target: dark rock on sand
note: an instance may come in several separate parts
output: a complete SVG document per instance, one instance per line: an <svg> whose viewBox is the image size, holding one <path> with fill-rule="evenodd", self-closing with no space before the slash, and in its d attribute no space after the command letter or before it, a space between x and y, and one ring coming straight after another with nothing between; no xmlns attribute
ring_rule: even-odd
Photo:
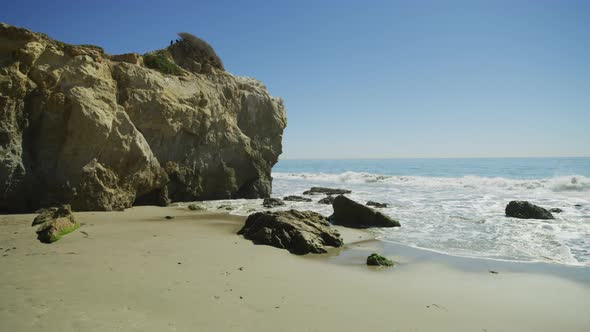
<svg viewBox="0 0 590 332"><path fill-rule="evenodd" d="M559 208L551 208L549 211L553 213L559 213L563 212L563 210Z"/></svg>
<svg viewBox="0 0 590 332"><path fill-rule="evenodd" d="M281 199L275 198L265 198L263 202L263 206L267 208L271 208L280 206L284 206L285 204Z"/></svg>
<svg viewBox="0 0 590 332"><path fill-rule="evenodd" d="M368 207L354 201L342 195L338 195L334 200L333 205L334 213L329 218L333 224L347 227L356 228L381 227L399 227L401 226L399 222L387 216Z"/></svg>
<svg viewBox="0 0 590 332"><path fill-rule="evenodd" d="M290 195L292 196L287 196L283 198L284 201L288 201L303 202L311 202L312 200L308 198L300 196L294 195Z"/></svg>
<svg viewBox="0 0 590 332"><path fill-rule="evenodd" d="M352 191L344 189L337 189L322 187L312 187L311 189L303 192L304 195L320 195L318 194L335 195L348 194L352 192Z"/></svg>
<svg viewBox="0 0 590 332"><path fill-rule="evenodd" d="M339 247L343 245L343 241L339 233L335 230L331 228L329 223L325 217L315 212L307 211L288 210L290 211L268 212L260 212L250 215L247 219L244 226L238 233L251 240L256 244L261 244L268 245L287 250L291 253L301 255L309 253L327 253L326 246Z"/></svg>
<svg viewBox="0 0 590 332"><path fill-rule="evenodd" d="M319 200L318 203L323 204L332 204L335 198L335 196L328 196Z"/></svg>
<svg viewBox="0 0 590 332"><path fill-rule="evenodd" d="M372 201L368 201L366 204L367 206L371 206L377 208L387 208L388 206L388 204L386 203L381 203Z"/></svg>
<svg viewBox="0 0 590 332"><path fill-rule="evenodd" d="M527 201L511 201L506 207L505 212L506 216L511 217L523 219L554 219L553 215L547 210L541 207L535 205Z"/></svg>
<svg viewBox="0 0 590 332"><path fill-rule="evenodd" d="M34 220L32 224L33 226L40 225L36 231L38 240L45 243L52 243L58 241L62 236L71 232L80 227L80 225L76 222L70 207L69 205L61 205L63 206L49 208L41 212Z"/></svg>
<svg viewBox="0 0 590 332"><path fill-rule="evenodd" d="M393 266L394 262L376 253L372 253L367 259L366 264L370 266Z"/></svg>

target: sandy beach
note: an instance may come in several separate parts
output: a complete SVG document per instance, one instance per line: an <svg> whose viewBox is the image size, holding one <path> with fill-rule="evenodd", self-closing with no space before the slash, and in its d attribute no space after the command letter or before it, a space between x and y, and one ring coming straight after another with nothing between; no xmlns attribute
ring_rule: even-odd
<svg viewBox="0 0 590 332"><path fill-rule="evenodd" d="M275 248L255 245L235 234L245 218L225 214L191 211L184 207L133 207L123 212L80 212L75 215L83 227L51 245L39 243L30 224L34 214L0 216L0 331L354 331L587 331L590 326L590 286L587 282L527 268L523 263L519 271L511 271L499 262L462 259L463 264L450 264L425 251L408 250L387 256L401 263L392 269L368 268L363 262L370 251L383 249L381 244L360 231L343 229L346 246L323 255L296 256ZM172 220L164 219L167 215L176 216Z"/></svg>

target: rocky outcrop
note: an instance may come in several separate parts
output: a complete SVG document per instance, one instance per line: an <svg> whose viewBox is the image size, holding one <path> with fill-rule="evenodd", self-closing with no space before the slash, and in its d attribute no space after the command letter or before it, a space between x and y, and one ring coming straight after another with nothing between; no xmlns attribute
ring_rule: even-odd
<svg viewBox="0 0 590 332"><path fill-rule="evenodd" d="M382 203L373 201L369 201L365 204L368 206L374 207L377 208L387 208L388 206L388 204L386 203Z"/></svg>
<svg viewBox="0 0 590 332"><path fill-rule="evenodd" d="M265 198L262 203L263 207L267 208L271 208L275 207L287 205L280 199L276 198Z"/></svg>
<svg viewBox="0 0 590 332"><path fill-rule="evenodd" d="M0 23L0 212L30 212L45 207L68 203L76 210L118 210L136 204L166 204L169 198L176 201L191 201L212 199L269 197L271 189L270 171L282 150L281 141L286 119L282 99L271 97L262 83L250 78L236 77L216 67L211 67L206 74L180 69L181 75L169 75L144 67L141 56L134 54L110 56L97 47L69 45L51 39L44 35Z"/></svg>
<svg viewBox="0 0 590 332"><path fill-rule="evenodd" d="M312 187L311 189L303 192L304 195L319 195L323 194L328 195L335 195L348 194L352 193L352 191L344 189L337 189L322 187Z"/></svg>
<svg viewBox="0 0 590 332"><path fill-rule="evenodd" d="M41 211L39 215L33 221L32 226L40 225L36 231L39 241L46 243L52 243L58 241L62 236L71 232L80 227L80 226L76 221L69 205L63 205L59 207L52 207Z"/></svg>
<svg viewBox="0 0 590 332"><path fill-rule="evenodd" d="M294 195L289 195L291 196L287 196L283 197L284 202L285 201L302 202L312 202L312 200L308 198L300 196Z"/></svg>
<svg viewBox="0 0 590 332"><path fill-rule="evenodd" d="M289 210L291 211L269 212L260 212L250 215L247 219L244 226L238 233L251 240L256 244L261 244L268 245L287 250L294 254L302 255L309 253L327 253L326 246L339 247L343 245L343 241L339 233L335 230L331 228L329 223L325 217L317 213L310 211L305 211Z"/></svg>
<svg viewBox="0 0 590 332"><path fill-rule="evenodd" d="M523 219L554 219L554 216L547 210L541 207L535 205L527 201L512 201L505 207L505 212L506 216L511 217Z"/></svg>
<svg viewBox="0 0 590 332"><path fill-rule="evenodd" d="M333 224L353 228L386 227L399 227L401 226L399 222L389 217L366 206L356 202L342 195L338 195L334 200L333 205L334 212L329 218Z"/></svg>

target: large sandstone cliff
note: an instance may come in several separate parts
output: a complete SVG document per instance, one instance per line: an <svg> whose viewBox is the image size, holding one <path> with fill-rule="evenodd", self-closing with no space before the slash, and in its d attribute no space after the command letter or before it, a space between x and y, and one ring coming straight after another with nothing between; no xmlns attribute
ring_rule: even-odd
<svg viewBox="0 0 590 332"><path fill-rule="evenodd" d="M10 212L29 211L61 203L70 203L75 210L103 210L120 209L136 204L162 204L168 199L179 201L230 198L268 197L271 190L270 171L281 152L282 131L287 124L282 100L269 95L263 84L251 78L236 77L219 68L182 59L175 53L170 58L182 67L180 75L168 75L144 66L142 57L137 55L109 56L97 47L68 45L51 39L44 35L0 23L0 211Z"/></svg>

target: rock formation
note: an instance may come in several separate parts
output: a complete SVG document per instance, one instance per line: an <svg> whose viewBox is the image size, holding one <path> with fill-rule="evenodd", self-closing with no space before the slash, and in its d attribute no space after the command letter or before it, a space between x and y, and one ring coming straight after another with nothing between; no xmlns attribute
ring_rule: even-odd
<svg viewBox="0 0 590 332"><path fill-rule="evenodd" d="M325 217L315 212L309 211L305 211L289 210L291 211L267 212L260 212L250 215L247 219L244 226L238 233L251 240L256 244L263 244L289 250L291 253L301 255L309 253L327 253L326 246L339 247L343 245L343 241L339 233L335 230L331 228L329 223Z"/></svg>
<svg viewBox="0 0 590 332"><path fill-rule="evenodd" d="M134 204L166 204L169 198L176 201L188 201L229 198L249 198L268 197L271 190L270 172L282 150L281 140L286 118L282 100L269 95L264 85L254 79L234 76L208 63L201 67L184 58L179 45L174 46L174 55L167 49L157 51L160 60L177 69L175 76L145 67L142 56L133 53L110 57L99 47L88 45L69 45L52 39L42 34L0 23L0 212L27 212L68 202L76 210L114 210L129 207Z"/></svg>
<svg viewBox="0 0 590 332"><path fill-rule="evenodd" d="M325 204L329 205L333 204L333 202L335 198L335 196L329 195L331 196L327 196L317 201L321 204Z"/></svg>
<svg viewBox="0 0 590 332"><path fill-rule="evenodd" d="M303 192L304 195L317 195L322 194L329 195L333 195L350 194L352 191L344 189L337 189L322 187L312 187L311 189Z"/></svg>
<svg viewBox="0 0 590 332"><path fill-rule="evenodd" d="M275 207L287 205L280 199L276 198L265 198L262 203L263 207L267 208L271 208Z"/></svg>
<svg viewBox="0 0 590 332"><path fill-rule="evenodd" d="M368 207L352 200L342 195L338 195L334 200L333 205L334 212L329 218L333 224L353 228L386 227L400 227L400 223L387 216Z"/></svg>
<svg viewBox="0 0 590 332"><path fill-rule="evenodd" d="M312 200L308 198L300 196L294 195L289 195L291 196L287 196L283 197L284 202L285 201L302 202L312 202Z"/></svg>
<svg viewBox="0 0 590 332"><path fill-rule="evenodd" d="M547 210L541 207L535 205L527 201L512 201L505 207L505 212L506 216L511 217L523 219L554 219L554 216Z"/></svg>
<svg viewBox="0 0 590 332"><path fill-rule="evenodd" d="M370 266L394 266L394 262L391 260L387 259L387 258L376 253L372 253L371 255L367 257L366 264Z"/></svg>
<svg viewBox="0 0 590 332"><path fill-rule="evenodd" d="M388 204L387 203L383 203L372 201L367 201L365 205L377 208L387 208L388 206Z"/></svg>

